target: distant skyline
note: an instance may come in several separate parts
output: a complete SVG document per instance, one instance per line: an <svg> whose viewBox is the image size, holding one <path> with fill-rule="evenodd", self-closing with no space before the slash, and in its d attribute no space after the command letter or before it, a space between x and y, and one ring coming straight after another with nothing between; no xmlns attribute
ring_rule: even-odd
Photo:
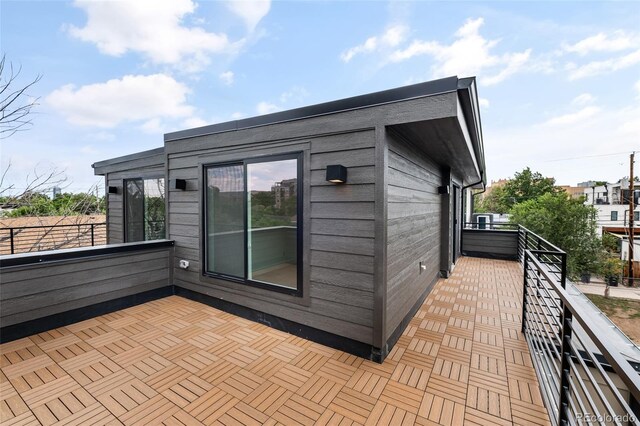
<svg viewBox="0 0 640 426"><path fill-rule="evenodd" d="M354 96L453 75L477 77L487 166L487 181L509 178L527 166L565 186L589 180L615 181L629 174L629 152L640 149L640 2L417 2L345 1L306 2L154 0L118 1L1 1L0 6L2 51L15 66L21 66L23 83L41 74L43 78L28 94L40 98L31 129L1 141L0 164L3 170L12 163L4 182L22 188L28 174L53 168L64 169L69 179L65 191L85 191L97 183L102 187L101 177L93 176L92 162L163 146L163 133Z"/></svg>

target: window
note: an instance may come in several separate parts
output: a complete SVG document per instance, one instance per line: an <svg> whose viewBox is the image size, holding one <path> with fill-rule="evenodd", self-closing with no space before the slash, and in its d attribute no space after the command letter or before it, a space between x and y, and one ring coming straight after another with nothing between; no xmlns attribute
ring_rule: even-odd
<svg viewBox="0 0 640 426"><path fill-rule="evenodd" d="M611 215L610 220L613 221L617 221L618 219L618 212L616 211L611 211Z"/></svg>
<svg viewBox="0 0 640 426"><path fill-rule="evenodd" d="M636 212L638 211L634 212L634 222L636 222L640 221L640 212Z"/></svg>
<svg viewBox="0 0 640 426"><path fill-rule="evenodd" d="M145 179L137 178L125 180L125 198L124 202L125 216L125 241L130 242L161 239L166 238L165 225L165 191L163 178L151 179Z"/></svg>
<svg viewBox="0 0 640 426"><path fill-rule="evenodd" d="M240 162L206 166L204 170L206 182L205 205L205 274L292 294L301 295L302 200L300 187L302 168L301 154L292 154L251 159Z"/></svg>

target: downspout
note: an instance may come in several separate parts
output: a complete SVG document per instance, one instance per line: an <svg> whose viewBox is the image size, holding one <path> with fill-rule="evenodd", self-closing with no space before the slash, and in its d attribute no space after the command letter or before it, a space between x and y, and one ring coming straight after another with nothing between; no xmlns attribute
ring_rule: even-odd
<svg viewBox="0 0 640 426"><path fill-rule="evenodd" d="M477 193L471 195L471 215L473 215L475 200L475 196L486 192L486 185L484 181L483 172L481 172L481 178L479 181L462 187L462 192L467 189L478 184L482 184L483 190ZM463 231L466 226L464 222L460 229L460 252L463 253L464 241L464 233Z"/></svg>
<svg viewBox="0 0 640 426"><path fill-rule="evenodd" d="M468 185L462 187L463 191L469 188L479 184L482 184L483 188L482 191L472 194L471 201L471 214L473 214L475 203L475 196L483 193L486 192L486 185L484 181L483 172L481 172L481 179L477 182L472 183Z"/></svg>

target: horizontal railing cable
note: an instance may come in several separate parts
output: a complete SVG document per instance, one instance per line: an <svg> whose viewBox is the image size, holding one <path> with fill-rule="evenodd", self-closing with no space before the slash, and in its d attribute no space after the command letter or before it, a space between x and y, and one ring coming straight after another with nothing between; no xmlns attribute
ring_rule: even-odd
<svg viewBox="0 0 640 426"><path fill-rule="evenodd" d="M80 247L101 245L106 244L106 223L87 223L47 225L0 228L0 254L12 254Z"/></svg>

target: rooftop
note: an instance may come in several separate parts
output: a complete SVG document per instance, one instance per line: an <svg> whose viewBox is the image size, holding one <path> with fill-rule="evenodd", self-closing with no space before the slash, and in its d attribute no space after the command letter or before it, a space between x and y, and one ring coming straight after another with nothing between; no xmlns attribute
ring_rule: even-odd
<svg viewBox="0 0 640 426"><path fill-rule="evenodd" d="M478 424L549 424L527 344L521 332L522 269L517 262L469 258L460 259L452 276L437 283L383 364L374 363L235 316L175 295L0 345L0 423L5 424L81 424L85 422L108 423L117 420L125 424L329 424L347 423L376 424Z"/></svg>

